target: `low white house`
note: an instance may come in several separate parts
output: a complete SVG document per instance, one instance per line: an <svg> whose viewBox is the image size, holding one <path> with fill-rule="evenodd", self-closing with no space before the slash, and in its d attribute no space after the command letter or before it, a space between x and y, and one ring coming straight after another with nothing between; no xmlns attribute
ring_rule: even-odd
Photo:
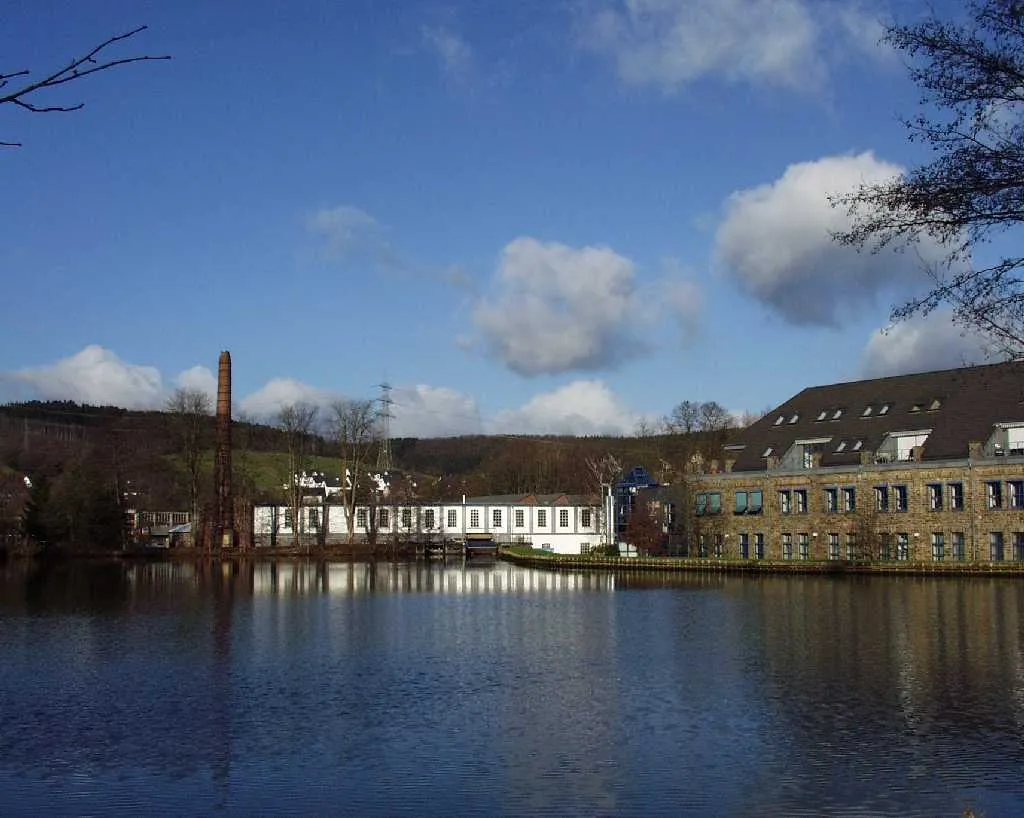
<svg viewBox="0 0 1024 818"><path fill-rule="evenodd" d="M601 505L592 498L565 494L535 495L531 494L464 498L460 501L444 501L404 504L385 502L375 507L357 505L354 522L356 540L366 540L375 528L377 541L402 540L492 541L498 544L520 543L562 554L583 554L603 544L605 531ZM328 542L339 542L348 539L347 519L342 505L328 502L300 507L299 521L294 520L292 510L285 505L259 505L254 508L254 539L257 546L268 546L274 538L282 542L297 530L304 537L323 535Z"/></svg>

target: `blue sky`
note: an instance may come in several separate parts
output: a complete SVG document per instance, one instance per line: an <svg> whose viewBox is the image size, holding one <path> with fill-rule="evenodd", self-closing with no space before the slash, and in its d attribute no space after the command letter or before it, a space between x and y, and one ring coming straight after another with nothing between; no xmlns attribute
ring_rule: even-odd
<svg viewBox="0 0 1024 818"><path fill-rule="evenodd" d="M845 220L825 198L927 159L921 147L909 143L899 117L914 113L918 97L898 56L877 45L883 21L919 19L925 3L824 0L527 0L516 2L381 0L272 2L14 0L5 16L1 70L56 67L114 33L150 26L115 53L172 54L172 61L136 65L88 78L37 101L87 104L76 113L34 115L3 105L0 139L24 144L0 153L0 275L0 401L43 397L154 408L179 384L211 390L220 349L232 351L236 411L268 417L284 402L377 397L382 381L393 385L394 434L527 433L632 433L640 419L657 420L681 400L716 401L737 413L767 410L806 386L977 362L984 356L942 313L885 331L890 307L927 284L916 256L857 254L828 238Z"/></svg>

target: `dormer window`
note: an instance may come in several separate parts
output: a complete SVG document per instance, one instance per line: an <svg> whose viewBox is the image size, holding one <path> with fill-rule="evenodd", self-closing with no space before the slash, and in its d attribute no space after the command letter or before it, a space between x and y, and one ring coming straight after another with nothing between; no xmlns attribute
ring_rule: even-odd
<svg viewBox="0 0 1024 818"><path fill-rule="evenodd" d="M853 451L858 451L862 448L863 442L862 440L856 440L852 448Z"/></svg>
<svg viewBox="0 0 1024 818"><path fill-rule="evenodd" d="M832 416L832 420L837 420L841 417L843 413L843 409L840 408L835 410Z"/></svg>
<svg viewBox="0 0 1024 818"><path fill-rule="evenodd" d="M781 414L776 420L774 424L776 426L781 425L785 422L785 417Z"/></svg>
<svg viewBox="0 0 1024 818"><path fill-rule="evenodd" d="M798 413L794 413L790 418L788 422L792 425L797 423L799 419L799 415Z"/></svg>
<svg viewBox="0 0 1024 818"><path fill-rule="evenodd" d="M839 444L835 450L836 453L842 453L846 448L846 441L842 440Z"/></svg>
<svg viewBox="0 0 1024 818"><path fill-rule="evenodd" d="M923 407L922 403L914 403L911 407L909 411L912 413L918 413L922 411Z"/></svg>
<svg viewBox="0 0 1024 818"><path fill-rule="evenodd" d="M939 398L934 398L929 405L929 411L935 411L941 408L942 404L942 400Z"/></svg>
<svg viewBox="0 0 1024 818"><path fill-rule="evenodd" d="M885 403L879 408L878 415L886 415L889 411L891 407L891 403Z"/></svg>
<svg viewBox="0 0 1024 818"><path fill-rule="evenodd" d="M817 417L817 421L821 421L825 420L828 414L827 410L822 410Z"/></svg>
<svg viewBox="0 0 1024 818"><path fill-rule="evenodd" d="M769 446L765 450L761 456L765 458L771 456L771 455L773 451L773 447Z"/></svg>
<svg viewBox="0 0 1024 818"><path fill-rule="evenodd" d="M862 417L868 417L872 414L873 408L873 407L869 405L864 409L862 413Z"/></svg>

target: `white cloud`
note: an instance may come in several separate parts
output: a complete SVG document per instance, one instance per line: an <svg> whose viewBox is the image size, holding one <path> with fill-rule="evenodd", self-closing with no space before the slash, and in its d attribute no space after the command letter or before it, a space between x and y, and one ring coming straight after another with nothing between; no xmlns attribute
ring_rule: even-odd
<svg viewBox="0 0 1024 818"><path fill-rule="evenodd" d="M292 404L304 403L318 406L322 408L339 396L291 378L277 378L269 381L261 388L238 401L238 410L258 420L270 420L282 407Z"/></svg>
<svg viewBox="0 0 1024 818"><path fill-rule="evenodd" d="M872 334L862 355L861 377L872 378L954 368L982 363L986 356L986 341L976 333L967 331L953 322L951 313L947 310L938 310L926 316L900 322Z"/></svg>
<svg viewBox="0 0 1024 818"><path fill-rule="evenodd" d="M201 365L197 365L179 374L175 382L178 388L197 391L201 392L209 396L212 401L216 399L218 383L216 377L210 369Z"/></svg>
<svg viewBox="0 0 1024 818"><path fill-rule="evenodd" d="M340 205L335 207L322 209L313 214L306 223L309 231L325 240L324 253L326 258L339 262L368 263L380 268L395 270L404 266L401 258L387 239L384 228L374 217L359 208L349 205Z"/></svg>
<svg viewBox="0 0 1024 818"><path fill-rule="evenodd" d="M820 0L599 0L588 5L581 21L581 46L612 61L622 82L633 85L655 85L670 93L706 76L717 76L731 82L805 90L820 88L828 77L828 63L850 50L881 54L876 44L882 25L861 3L847 4L838 10Z"/></svg>
<svg viewBox="0 0 1024 818"><path fill-rule="evenodd" d="M524 375L598 369L613 366L637 354L643 348L636 329L641 306L635 290L635 263L606 247L573 248L559 243L543 243L531 238L518 238L505 247L495 278L496 296L478 302L473 313L474 324L481 330L494 354L511 369Z"/></svg>
<svg viewBox="0 0 1024 818"><path fill-rule="evenodd" d="M941 255L934 244L923 240L907 253L894 250L873 253L839 245L831 236L851 225L845 210L829 206L828 196L853 191L861 185L881 182L899 174L902 168L878 159L870 151L856 155L828 157L789 166L781 177L774 182L734 193L726 203L726 214L715 235L715 255L718 266L746 292L794 325L839 326L844 320L873 305L883 290L900 297L912 286L923 283L922 261L934 261Z"/></svg>
<svg viewBox="0 0 1024 818"><path fill-rule="evenodd" d="M684 343L691 341L698 333L705 304L703 293L694 281L680 278L667 280L658 285L659 295L658 301L678 323L682 338Z"/></svg>
<svg viewBox="0 0 1024 818"><path fill-rule="evenodd" d="M584 23L583 46L614 61L620 80L629 84L654 84L673 91L703 76L716 73L730 80L800 88L818 84L826 71L816 48L820 29L805 0L625 0L603 4Z"/></svg>
<svg viewBox="0 0 1024 818"><path fill-rule="evenodd" d="M578 380L550 392L538 394L520 408L498 413L488 425L490 433L506 434L597 435L622 435L631 434L639 417L630 412L604 382L597 380Z"/></svg>
<svg viewBox="0 0 1024 818"><path fill-rule="evenodd" d="M482 433L482 425L476 401L467 395L448 388L418 385L413 387L398 387L393 392L391 431L393 437L444 437Z"/></svg>
<svg viewBox="0 0 1024 818"><path fill-rule="evenodd" d="M422 30L424 41L436 54L446 75L456 80L463 81L467 79L473 63L473 53L471 48L465 40L450 30L442 26L434 27L425 26Z"/></svg>
<svg viewBox="0 0 1024 818"><path fill-rule="evenodd" d="M47 366L23 369L3 376L12 385L25 387L34 397L43 400L66 400L95 405L112 405L132 409L146 409L159 407L165 396L160 373L157 368L126 363L111 351L97 345L89 345L74 355Z"/></svg>

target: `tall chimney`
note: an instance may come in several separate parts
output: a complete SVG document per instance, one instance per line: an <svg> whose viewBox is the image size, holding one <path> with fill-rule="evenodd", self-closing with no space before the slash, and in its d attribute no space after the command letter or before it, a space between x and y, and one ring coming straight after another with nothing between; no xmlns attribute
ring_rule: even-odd
<svg viewBox="0 0 1024 818"><path fill-rule="evenodd" d="M218 377L218 389L216 409L216 445L215 468L216 503L215 526L213 534L213 544L214 548L231 547L235 544L235 530L233 501L231 480L232 474L231 455L232 451L231 434L231 359L229 351L222 351L219 356Z"/></svg>

